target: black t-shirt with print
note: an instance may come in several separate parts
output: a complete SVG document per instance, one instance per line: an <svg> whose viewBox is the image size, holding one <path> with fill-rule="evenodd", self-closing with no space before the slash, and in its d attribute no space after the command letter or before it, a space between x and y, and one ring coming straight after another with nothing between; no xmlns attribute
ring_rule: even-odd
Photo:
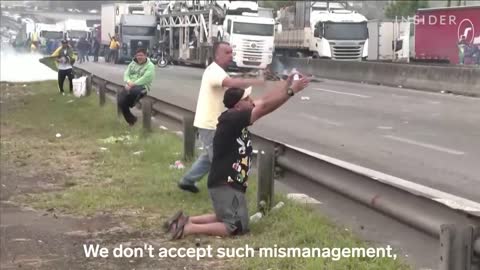
<svg viewBox="0 0 480 270"><path fill-rule="evenodd" d="M247 128L250 124L251 112L253 110L241 111L234 109L230 109L221 114L219 118L216 131L213 142L213 158L208 180L208 187L210 188L225 185L230 185L238 190L244 192L246 191L249 172L251 167L252 151L252 144L250 134Z"/></svg>

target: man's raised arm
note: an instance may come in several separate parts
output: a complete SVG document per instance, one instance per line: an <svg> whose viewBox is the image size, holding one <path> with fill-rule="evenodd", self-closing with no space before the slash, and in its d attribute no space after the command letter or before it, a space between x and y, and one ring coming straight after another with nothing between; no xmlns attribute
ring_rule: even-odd
<svg viewBox="0 0 480 270"><path fill-rule="evenodd" d="M254 79L234 78L225 78L222 82L222 86L226 88L239 88L243 89L247 88L251 86L261 86L265 84L265 80L255 79Z"/></svg>
<svg viewBox="0 0 480 270"><path fill-rule="evenodd" d="M255 105L254 109L252 111L250 123L252 124L259 119L264 116L272 112L278 108L287 101L290 97L306 88L311 80L303 76L298 80L293 81L293 74L285 81L281 82L273 89L267 92L264 96L259 99L254 101Z"/></svg>

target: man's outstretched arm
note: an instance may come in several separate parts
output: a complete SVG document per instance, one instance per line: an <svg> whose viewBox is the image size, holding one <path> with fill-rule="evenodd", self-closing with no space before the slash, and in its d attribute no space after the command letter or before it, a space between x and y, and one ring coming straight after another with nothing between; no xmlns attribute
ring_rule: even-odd
<svg viewBox="0 0 480 270"><path fill-rule="evenodd" d="M286 102L290 97L287 92L290 84L294 93L298 93L308 86L310 80L307 78L302 76L299 80L293 81L293 75L290 75L286 81L279 83L279 85L265 94L264 96L259 99L254 101L255 105L254 109L252 111L250 122L252 124L259 119L264 116L272 112L278 108Z"/></svg>
<svg viewBox="0 0 480 270"><path fill-rule="evenodd" d="M222 86L226 88L239 88L243 89L247 88L251 86L261 86L265 84L265 80L255 79L254 79L234 78L227 77L229 78L225 78L222 82Z"/></svg>

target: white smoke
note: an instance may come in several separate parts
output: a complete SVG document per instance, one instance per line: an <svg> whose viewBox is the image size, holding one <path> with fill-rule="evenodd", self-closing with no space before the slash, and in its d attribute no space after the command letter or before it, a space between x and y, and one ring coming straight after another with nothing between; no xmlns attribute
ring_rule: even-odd
<svg viewBox="0 0 480 270"><path fill-rule="evenodd" d="M35 81L56 80L58 76L56 72L39 62L40 58L45 57L38 53L19 53L7 43L3 43L1 47L0 54L1 69L0 70L0 81L17 82L30 82Z"/></svg>

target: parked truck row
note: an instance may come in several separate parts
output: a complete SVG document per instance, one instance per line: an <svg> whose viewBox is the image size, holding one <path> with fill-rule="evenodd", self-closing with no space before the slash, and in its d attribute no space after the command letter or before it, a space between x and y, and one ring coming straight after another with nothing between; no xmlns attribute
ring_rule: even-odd
<svg viewBox="0 0 480 270"><path fill-rule="evenodd" d="M114 35L120 43L119 61L129 61L139 44L152 51L159 46L164 46L173 61L187 64L208 65L212 60L213 55L212 51L215 41L226 41L233 45L233 69L263 69L270 65L274 54L304 57L330 58L336 60L364 60L368 54L368 35L367 20L363 15L347 9L344 3L339 1L297 1L293 6L285 8L274 14L273 10L259 7L257 1L197 1L145 1L141 4L121 3L102 5L101 18L101 43L106 51Z"/></svg>
<svg viewBox="0 0 480 270"><path fill-rule="evenodd" d="M274 13L273 10L259 7L257 1L207 1L196 0L192 1L144 1L140 3L119 3L102 5L101 16L101 27L95 30L93 35L101 37L101 43L104 51L108 51L112 37L116 37L121 45L119 52L119 62L130 61L136 49L141 46L147 48L152 55L158 48L168 51L169 58L176 62L188 64L207 65L212 61L212 49L215 41L226 41L233 45L234 68L245 69L263 69L270 64L274 55L286 55L292 57L307 57L354 61L371 60L405 61L414 60L439 60L451 63L460 63L461 49L466 57L475 56L475 46L480 43L479 8L474 6L459 8L433 9L422 9L417 12L416 19L391 21L368 20L364 15L350 9L347 1L297 1L291 6L285 7ZM442 24L442 20L449 20L454 17L455 21L448 25ZM432 15L439 23L432 23ZM426 18L423 22L417 18Z"/></svg>
<svg viewBox="0 0 480 270"><path fill-rule="evenodd" d="M158 1L146 1L140 4L122 3L102 5L101 16L101 43L104 50L108 51L112 37L116 37L121 45L118 58L119 62L130 61L136 49L141 46L147 48L152 54L159 46L168 51L170 59L176 62L188 64L207 65L213 60L213 45L215 41L227 41L232 44L235 64L232 68L262 69L271 63L274 49L274 33L275 23L272 10L259 8L257 1Z"/></svg>

